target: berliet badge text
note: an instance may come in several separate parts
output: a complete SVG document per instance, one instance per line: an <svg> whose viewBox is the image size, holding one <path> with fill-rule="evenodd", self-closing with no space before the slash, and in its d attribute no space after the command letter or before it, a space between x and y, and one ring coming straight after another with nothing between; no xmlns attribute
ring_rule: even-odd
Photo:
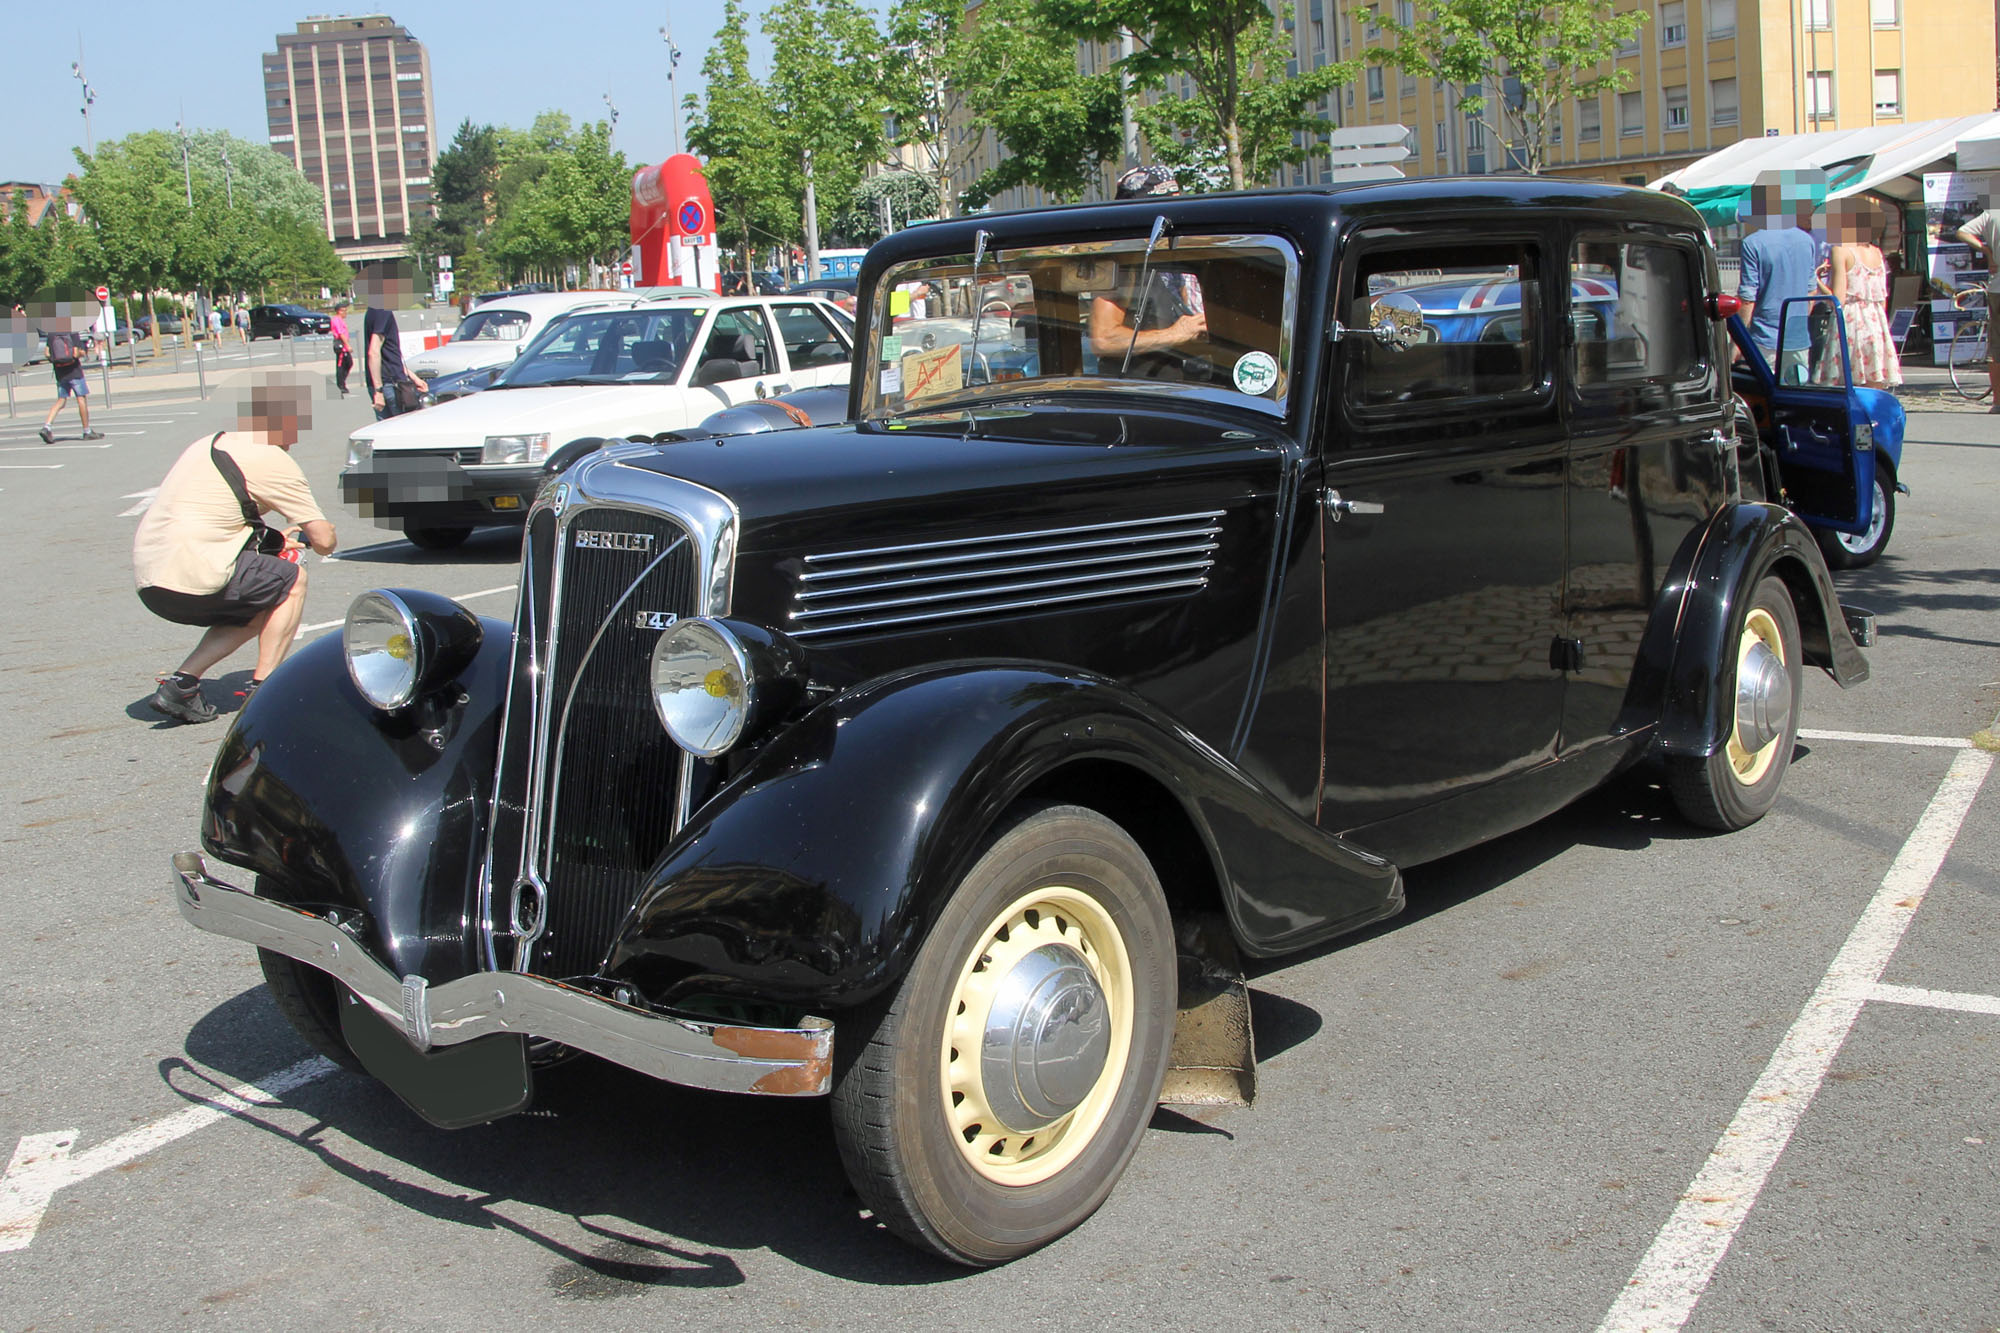
<svg viewBox="0 0 2000 1333"><path fill-rule="evenodd" d="M648 533L635 533L577 530L574 534L574 545L579 548L589 548L643 552L651 552L655 535Z"/></svg>

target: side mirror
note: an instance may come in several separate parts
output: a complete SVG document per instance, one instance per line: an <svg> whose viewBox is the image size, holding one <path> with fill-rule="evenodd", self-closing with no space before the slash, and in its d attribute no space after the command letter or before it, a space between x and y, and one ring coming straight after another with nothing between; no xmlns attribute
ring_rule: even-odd
<svg viewBox="0 0 2000 1333"><path fill-rule="evenodd" d="M1390 292L1372 302L1369 314L1369 329L1379 344L1389 349L1399 351L1438 340L1437 330L1425 322L1422 306L1415 297L1402 293Z"/></svg>

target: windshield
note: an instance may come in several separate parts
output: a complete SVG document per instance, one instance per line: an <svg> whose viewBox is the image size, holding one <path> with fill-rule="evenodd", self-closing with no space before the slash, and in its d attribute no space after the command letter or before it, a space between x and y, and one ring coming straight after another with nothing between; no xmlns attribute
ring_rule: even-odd
<svg viewBox="0 0 2000 1333"><path fill-rule="evenodd" d="M871 353L875 370L863 384L863 417L881 418L1054 386L1139 388L1202 397L1282 416L1286 410L1298 286L1298 261L1289 244L1272 236L1166 236L1147 254L1146 239L989 251L976 269L969 254L916 260L890 268L876 288Z"/></svg>
<svg viewBox="0 0 2000 1333"><path fill-rule="evenodd" d="M518 341L525 336L529 322L529 315L523 311L491 309L477 311L462 321L453 337L453 341Z"/></svg>
<svg viewBox="0 0 2000 1333"><path fill-rule="evenodd" d="M552 325L513 362L494 388L518 388L560 383L674 382L685 362L687 350L707 313L707 306L687 305L665 310L627 310L574 314Z"/></svg>

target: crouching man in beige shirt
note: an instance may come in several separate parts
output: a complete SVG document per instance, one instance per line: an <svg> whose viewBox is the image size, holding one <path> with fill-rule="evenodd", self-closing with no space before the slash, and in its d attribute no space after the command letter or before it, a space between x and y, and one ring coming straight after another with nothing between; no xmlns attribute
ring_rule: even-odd
<svg viewBox="0 0 2000 1333"><path fill-rule="evenodd" d="M192 442L170 470L139 525L133 548L139 599L152 613L174 623L203 627L206 632L176 672L163 678L148 704L157 712L186 723L215 719L218 710L202 697L200 676L254 638L259 651L246 699L287 655L301 622L307 576L297 557L306 545L323 556L336 549L336 535L289 450L310 423L310 389L272 379L255 385L239 413L238 428ZM281 514L288 525L283 555L257 551L245 508ZM234 464L248 505L225 472Z"/></svg>

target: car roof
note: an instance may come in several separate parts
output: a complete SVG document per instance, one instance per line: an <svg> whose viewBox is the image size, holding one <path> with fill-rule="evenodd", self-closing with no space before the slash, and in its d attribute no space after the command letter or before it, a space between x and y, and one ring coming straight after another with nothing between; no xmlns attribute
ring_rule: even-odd
<svg viewBox="0 0 2000 1333"><path fill-rule="evenodd" d="M629 302L639 297L639 293L606 289L548 293L529 293L497 297L475 307L467 315L509 310L521 312L534 316L595 304Z"/></svg>

